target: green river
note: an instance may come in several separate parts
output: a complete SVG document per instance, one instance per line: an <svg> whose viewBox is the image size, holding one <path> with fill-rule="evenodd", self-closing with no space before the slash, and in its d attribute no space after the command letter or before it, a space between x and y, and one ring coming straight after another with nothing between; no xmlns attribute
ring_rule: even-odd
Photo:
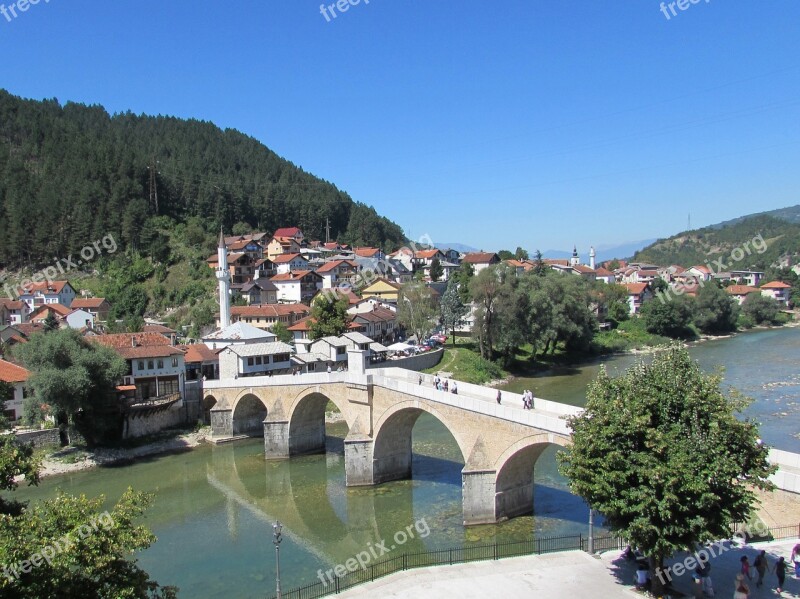
<svg viewBox="0 0 800 599"><path fill-rule="evenodd" d="M58 490L91 496L102 495L115 502L128 486L155 493L156 499L145 520L159 540L138 557L143 568L162 584L179 585L181 596L195 599L265 597L275 590L275 558L271 525L277 518L284 526L284 540L281 546L281 579L284 590L318 581L317 574L385 541L387 549L397 545L385 558L403 552L527 538L532 534L547 536L587 533L588 510L580 499L570 494L555 465L555 449L547 450L536 465L535 517L522 517L496 525L464 528L461 516L461 476L463 459L453 438L435 418L422 414L414 429L413 479L389 483L373 488L345 489L343 439L347 432L346 424L328 425L328 454L265 462L261 439L224 446L204 446L185 453L154 457L131 465L103 468L45 479L38 488L19 491L20 498L34 500L53 497ZM799 453L798 418L800 411L800 329L785 328L743 334L732 338L707 342L692 347L692 355L707 369L725 366L725 381L756 399L746 413L762 422L762 436L768 444ZM611 373L620 372L637 358L621 356L572 368L562 368L531 379L517 379L505 388L514 391L531 388L538 396L579 405L584 401L586 388L603 362Z"/></svg>

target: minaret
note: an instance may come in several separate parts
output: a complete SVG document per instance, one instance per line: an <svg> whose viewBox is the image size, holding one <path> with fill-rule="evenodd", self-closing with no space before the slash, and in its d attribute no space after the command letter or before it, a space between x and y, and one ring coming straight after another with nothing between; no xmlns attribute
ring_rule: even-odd
<svg viewBox="0 0 800 599"><path fill-rule="evenodd" d="M220 328L224 329L230 326L230 297L229 293L230 283L230 274L228 269L227 256L227 250L222 230L221 228L218 249L218 267L216 271L216 277L219 283L220 322Z"/></svg>
<svg viewBox="0 0 800 599"><path fill-rule="evenodd" d="M572 266L576 266L580 264L580 259L578 255L576 246L574 246L572 258L571 257L570 264Z"/></svg>
<svg viewBox="0 0 800 599"><path fill-rule="evenodd" d="M596 270L596 255L595 250L593 246L591 246L590 249L589 255L590 261L589 265L592 270Z"/></svg>

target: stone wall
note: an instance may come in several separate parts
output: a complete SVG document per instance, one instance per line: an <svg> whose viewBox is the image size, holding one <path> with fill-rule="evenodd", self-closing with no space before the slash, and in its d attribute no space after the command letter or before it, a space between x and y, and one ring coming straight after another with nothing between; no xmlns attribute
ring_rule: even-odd
<svg viewBox="0 0 800 599"><path fill-rule="evenodd" d="M123 439L140 437L156 433L164 429L173 428L186 424L186 408L179 403L172 406L167 410L158 412L154 414L140 415L133 413L128 415L124 424L123 433Z"/></svg>
<svg viewBox="0 0 800 599"><path fill-rule="evenodd" d="M52 446L61 446L59 428L53 428L51 429L36 430L15 432L15 436L21 443L32 444L36 448Z"/></svg>
<svg viewBox="0 0 800 599"><path fill-rule="evenodd" d="M389 360L368 365L367 369L384 368L400 368L417 372L431 368L437 365L441 361L444 351L443 347L439 349L409 357L396 360Z"/></svg>

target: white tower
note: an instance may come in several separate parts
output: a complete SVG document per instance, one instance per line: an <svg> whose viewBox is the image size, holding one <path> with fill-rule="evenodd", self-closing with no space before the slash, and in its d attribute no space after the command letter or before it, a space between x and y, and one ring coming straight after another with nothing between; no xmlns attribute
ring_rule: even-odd
<svg viewBox="0 0 800 599"><path fill-rule="evenodd" d="M596 255L595 250L593 246L591 246L590 249L589 255L590 261L589 267L594 270L596 269Z"/></svg>
<svg viewBox="0 0 800 599"><path fill-rule="evenodd" d="M227 260L227 250L222 230L221 229L218 248L218 267L216 271L216 277L219 283L220 322L220 328L224 329L230 326L230 296L229 292L230 284L230 277Z"/></svg>
<svg viewBox="0 0 800 599"><path fill-rule="evenodd" d="M574 246L573 253L572 257L570 261L570 266L578 266L580 263L580 258L579 258L576 246Z"/></svg>

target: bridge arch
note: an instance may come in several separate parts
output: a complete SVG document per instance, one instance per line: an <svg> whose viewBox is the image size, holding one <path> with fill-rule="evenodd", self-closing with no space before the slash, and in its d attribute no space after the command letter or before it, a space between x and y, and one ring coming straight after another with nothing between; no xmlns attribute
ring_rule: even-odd
<svg viewBox="0 0 800 599"><path fill-rule="evenodd" d="M232 434L235 436L243 435L255 437L263 436L264 432L264 421L268 413L268 408L261 398L249 391L239 396L234 403L232 411Z"/></svg>
<svg viewBox="0 0 800 599"><path fill-rule="evenodd" d="M468 449L457 428L453 426L443 414L427 403L416 400L398 402L384 412L377 420L374 427L373 464L373 482L378 483L407 478L411 477L412 459L412 429L423 412L431 415L443 425L453 437L458 445L463 460L467 459Z"/></svg>
<svg viewBox="0 0 800 599"><path fill-rule="evenodd" d="M495 512L497 520L533 513L534 479L534 474L536 463L544 450L553 445L564 447L569 445L570 441L567 437L546 433L540 433L524 438L513 444L499 457L495 464L496 475L495 490Z"/></svg>
<svg viewBox="0 0 800 599"><path fill-rule="evenodd" d="M295 455L317 453L324 453L326 444L326 408L330 400L342 414L349 429L351 424L346 402L332 394L327 394L317 390L304 389L293 400L289 410L289 455Z"/></svg>
<svg viewBox="0 0 800 599"><path fill-rule="evenodd" d="M217 398L213 395L209 394L204 397L202 401L202 415L201 415L204 425L211 425L211 410L214 406L218 404Z"/></svg>

